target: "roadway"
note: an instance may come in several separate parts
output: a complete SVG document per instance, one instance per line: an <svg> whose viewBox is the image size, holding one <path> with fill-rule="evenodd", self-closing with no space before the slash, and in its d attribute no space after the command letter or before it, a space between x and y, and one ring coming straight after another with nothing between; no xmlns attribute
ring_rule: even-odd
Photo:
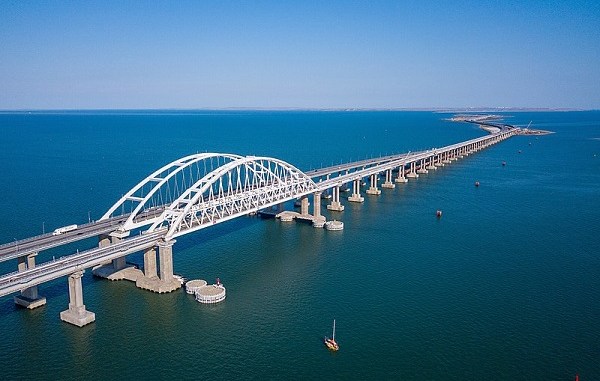
<svg viewBox="0 0 600 381"><path fill-rule="evenodd" d="M45 262L33 268L20 272L15 272L4 275L0 278L0 297L55 279L75 273L77 271L103 264L117 258L155 246L157 242L167 231L163 229L152 233L142 234L102 248L99 247L67 256L62 257L52 261Z"/></svg>
<svg viewBox="0 0 600 381"><path fill-rule="evenodd" d="M0 262L6 261L30 254L60 246L88 238L95 237L113 232L128 218L129 214L125 214L105 220L91 222L86 224L78 225L78 229L57 235L49 233L7 243L0 246ZM147 211L141 215L141 219L150 219L163 212L163 208L155 208L157 209Z"/></svg>

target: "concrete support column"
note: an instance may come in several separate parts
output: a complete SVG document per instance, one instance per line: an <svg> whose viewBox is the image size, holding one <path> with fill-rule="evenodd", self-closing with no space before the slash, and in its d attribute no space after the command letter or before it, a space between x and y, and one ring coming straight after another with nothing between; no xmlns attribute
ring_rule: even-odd
<svg viewBox="0 0 600 381"><path fill-rule="evenodd" d="M353 202L357 202L361 203L364 202L364 198L360 195L360 185L361 179L357 179L353 181L353 192L352 196L348 197L348 201Z"/></svg>
<svg viewBox="0 0 600 381"><path fill-rule="evenodd" d="M110 234L111 240L111 244L116 244L118 243L128 236L129 236L130 232L129 231L125 232L116 231L111 233ZM126 258L124 255L123 257L117 258L112 261L113 267L114 270L117 271L122 269L126 267Z"/></svg>
<svg viewBox="0 0 600 381"><path fill-rule="evenodd" d="M332 190L332 199L331 204L327 205L327 209L333 211L340 211L340 212L344 210L344 206L340 204L340 198L339 194L340 190L340 186L335 186Z"/></svg>
<svg viewBox="0 0 600 381"><path fill-rule="evenodd" d="M301 200L300 214L303 215L308 215L309 213L309 203L308 196L304 195L306 196L302 196L300 202Z"/></svg>
<svg viewBox="0 0 600 381"><path fill-rule="evenodd" d="M99 236L99 247L101 248L106 247L110 245L110 236L105 234L103 234Z"/></svg>
<svg viewBox="0 0 600 381"><path fill-rule="evenodd" d="M398 176L395 180L396 183L405 183L408 181L405 177L405 164L403 164L399 166L398 171Z"/></svg>
<svg viewBox="0 0 600 381"><path fill-rule="evenodd" d="M378 178L378 174L373 174L371 175L370 176L370 187L366 192L367 194L374 195L379 195L381 194L381 190L378 189L377 182Z"/></svg>
<svg viewBox="0 0 600 381"><path fill-rule="evenodd" d="M419 168L417 171L418 174L427 174L428 172L426 168L425 167L425 159L421 159L420 163Z"/></svg>
<svg viewBox="0 0 600 381"><path fill-rule="evenodd" d="M37 285L25 289L21 291L20 295L15 296L14 299L15 304L16 304L29 309L33 309L41 306L46 304L46 298L38 296L38 286ZM18 271L21 272L26 270L35 268L35 258L38 254L36 251L25 256L18 257Z"/></svg>
<svg viewBox="0 0 600 381"><path fill-rule="evenodd" d="M324 225L326 221L325 217L321 215L321 192L315 192L313 195L313 227L322 228Z"/></svg>
<svg viewBox="0 0 600 381"><path fill-rule="evenodd" d="M450 162L449 158L449 154L447 150L446 152L443 153L443 158L442 163L445 164L449 164Z"/></svg>
<svg viewBox="0 0 600 381"><path fill-rule="evenodd" d="M429 157L429 162L427 166L426 167L427 170L436 170L437 168L434 163L436 155Z"/></svg>
<svg viewBox="0 0 600 381"><path fill-rule="evenodd" d="M156 251L155 247L151 247L144 251L144 276L148 278L155 278L158 276L157 269L157 262Z"/></svg>
<svg viewBox="0 0 600 381"><path fill-rule="evenodd" d="M410 163L410 169L408 173L406 175L407 178L418 178L419 176L416 172L416 161L415 163L414 161Z"/></svg>
<svg viewBox="0 0 600 381"><path fill-rule="evenodd" d="M321 192L315 192L313 195L313 213L314 217L321 217Z"/></svg>
<svg viewBox="0 0 600 381"><path fill-rule="evenodd" d="M165 241L161 240L157 242L158 248L159 269L157 277L156 252L156 247L147 248L144 252L144 276L139 276L136 281L136 287L159 293L171 292L182 287L182 283L173 277L173 246L176 241L174 240Z"/></svg>
<svg viewBox="0 0 600 381"><path fill-rule="evenodd" d="M83 294L81 278L84 272L82 269L69 276L68 280L69 288L69 308L66 310L61 312L60 315L61 320L80 327L95 321L95 313L86 310L83 301Z"/></svg>
<svg viewBox="0 0 600 381"><path fill-rule="evenodd" d="M159 252L159 260L160 264L159 277L162 281L167 282L173 280L173 265L172 250L175 240L164 241L162 240L158 242Z"/></svg>
<svg viewBox="0 0 600 381"><path fill-rule="evenodd" d="M390 169L385 172L385 181L382 185L383 189L384 188L392 189L395 188L395 184L392 181L392 169Z"/></svg>

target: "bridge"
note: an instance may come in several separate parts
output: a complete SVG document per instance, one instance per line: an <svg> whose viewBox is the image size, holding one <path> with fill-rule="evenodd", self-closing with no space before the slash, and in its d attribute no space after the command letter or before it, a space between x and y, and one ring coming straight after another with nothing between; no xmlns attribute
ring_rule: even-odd
<svg viewBox="0 0 600 381"><path fill-rule="evenodd" d="M0 245L0 261L17 260L17 271L0 276L0 297L15 293L14 302L31 310L46 303L46 299L38 294L38 285L62 277L68 277L69 307L59 315L62 320L77 326L83 326L95 320L95 314L85 309L81 278L85 270L92 269L95 275L113 280L125 279L134 281L138 287L158 293L171 292L181 287L181 283L173 277L173 245L178 237L236 218L268 210L278 215L310 221L316 227L323 227L327 219L321 214L321 201L324 196L328 199L327 209L333 212L342 212L344 208L340 194L341 189L352 188L347 201L359 203L365 201L361 193L363 182L368 179L366 194L381 195L379 180L383 178L382 188L392 188L466 156L479 151L519 133L519 129L503 124L495 133L439 148L362 160L304 172L290 164L276 158L213 153L195 154L178 159L153 172L122 196L100 219L64 233L50 233ZM36 264L38 252L97 236L99 246L48 261ZM144 252L143 270L127 265L126 256L136 252ZM285 202L299 200L300 212L287 212L282 209ZM309 199L312 195L312 214Z"/></svg>

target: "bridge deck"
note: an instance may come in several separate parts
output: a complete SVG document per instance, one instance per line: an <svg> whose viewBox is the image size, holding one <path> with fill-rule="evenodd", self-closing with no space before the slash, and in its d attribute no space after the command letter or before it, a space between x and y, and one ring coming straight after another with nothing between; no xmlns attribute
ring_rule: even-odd
<svg viewBox="0 0 600 381"><path fill-rule="evenodd" d="M178 231L172 236L167 236L167 229L161 229L123 239L122 241L103 248L95 248L63 257L58 260L38 264L35 268L0 276L0 296L14 292L106 262L156 245L158 240L166 237L173 238L237 217L318 191L323 191L352 181L395 168L491 139L499 138L503 139L511 136L517 131L502 127L501 132L430 150L387 156L338 165L302 173L312 179L330 175L329 179L321 180L299 193L277 193L276 183L261 183L262 188L250 187L242 188L242 194L236 195L237 199L229 194L223 197L223 203L236 203L237 209L231 208L222 212L219 218L202 216L190 221L184 230ZM58 235L47 234L18 241L0 246L0 262L86 238L114 232L130 215L127 214L79 226L76 230ZM165 205L142 213L138 217L146 224L151 224L159 218L164 218ZM212 208L221 202L219 198L214 198L203 208ZM201 204L192 212L198 214ZM277 195L267 199L265 195Z"/></svg>

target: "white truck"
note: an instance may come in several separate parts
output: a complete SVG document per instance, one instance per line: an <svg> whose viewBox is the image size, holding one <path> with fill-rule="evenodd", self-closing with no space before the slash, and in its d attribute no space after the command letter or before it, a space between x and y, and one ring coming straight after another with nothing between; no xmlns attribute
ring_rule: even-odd
<svg viewBox="0 0 600 381"><path fill-rule="evenodd" d="M52 235L58 235L66 233L77 229L78 225L74 224L72 225L70 225L58 228L53 231Z"/></svg>

